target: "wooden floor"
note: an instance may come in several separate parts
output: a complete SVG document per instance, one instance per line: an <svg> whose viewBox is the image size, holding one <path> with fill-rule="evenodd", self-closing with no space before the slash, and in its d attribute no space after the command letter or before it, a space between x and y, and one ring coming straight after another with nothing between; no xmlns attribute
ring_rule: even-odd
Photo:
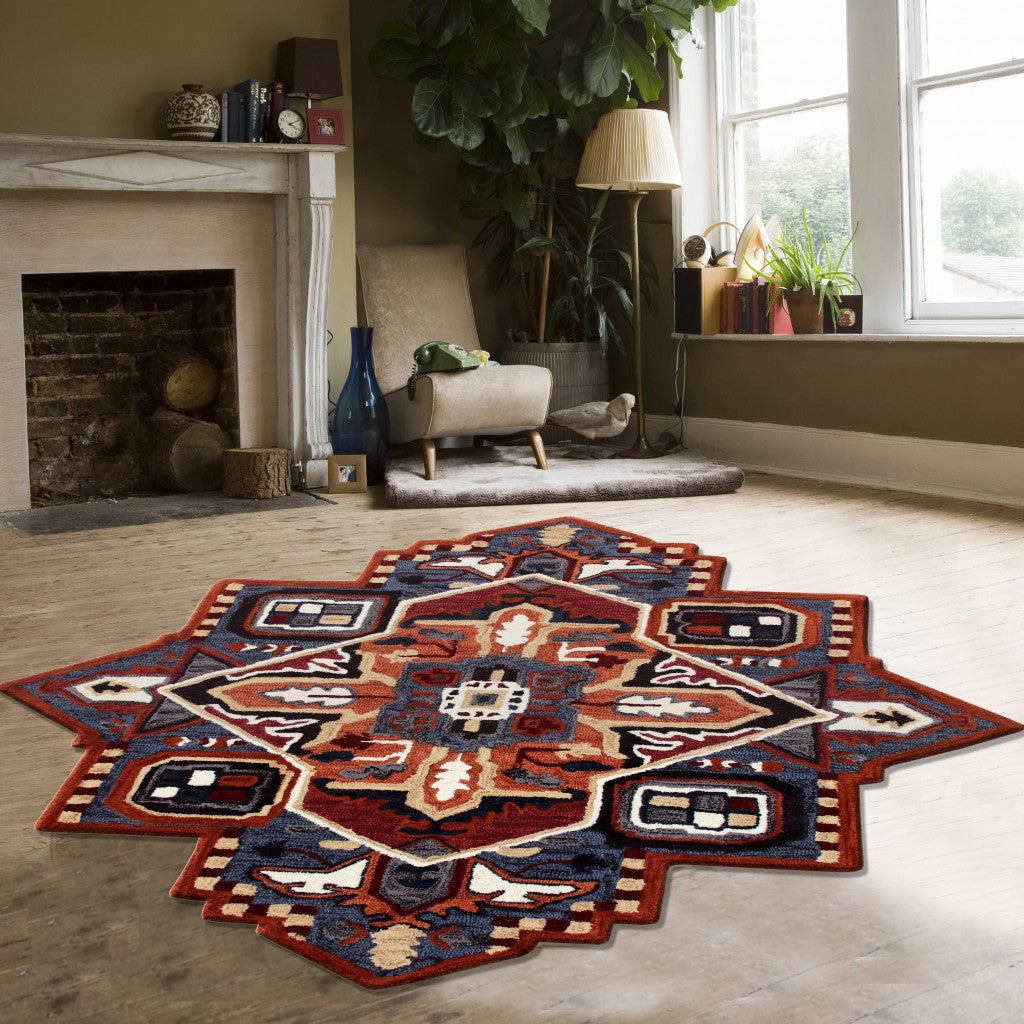
<svg viewBox="0 0 1024 1024"><path fill-rule="evenodd" d="M101 1024L321 1024L356 1021L366 1024L538 1024L1020 1024L1024 1015L1024 738L1018 736L892 769L885 783L866 788L863 802L868 867L848 875L719 868L676 868L671 874L662 921L653 927L620 927L606 946L544 946L526 958L375 994L348 983L262 939L248 926L202 922L199 905L166 895L191 850L186 839L39 834L32 825L77 759L66 730L0 697L0 756L4 793L0 835L0 1022L86 1021ZM872 599L872 649L894 671L1024 721L1024 516L1020 511L863 489L753 476L737 494L694 499L414 511L386 510L377 495L340 495L338 505L38 538L0 532L0 678L8 679L109 653L181 626L211 582L225 576L346 579L357 574L372 550L569 513L664 540L688 541L729 558L732 588L867 593Z"/></svg>

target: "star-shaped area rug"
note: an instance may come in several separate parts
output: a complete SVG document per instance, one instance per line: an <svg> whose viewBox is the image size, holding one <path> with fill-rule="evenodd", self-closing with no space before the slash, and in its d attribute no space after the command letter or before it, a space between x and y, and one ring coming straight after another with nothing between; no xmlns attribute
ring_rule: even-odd
<svg viewBox="0 0 1024 1024"><path fill-rule="evenodd" d="M559 518L378 553L355 582L221 581L182 629L141 647L4 685L6 693L73 730L85 756L37 823L44 830L196 836L196 849L171 894L203 901L207 919L254 923L262 935L363 986L386 987L523 954L542 941L600 943L617 922L647 923L658 919L666 869L686 863L843 871L862 865L857 787L880 780L887 766L1019 731L1016 723L891 673L867 653L867 598L848 595L722 591L725 560L683 543L661 543L575 518Z"/></svg>

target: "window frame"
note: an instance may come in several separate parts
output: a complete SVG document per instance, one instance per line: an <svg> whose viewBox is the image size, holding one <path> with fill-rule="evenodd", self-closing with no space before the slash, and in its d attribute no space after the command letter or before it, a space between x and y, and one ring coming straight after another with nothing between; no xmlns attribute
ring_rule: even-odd
<svg viewBox="0 0 1024 1024"><path fill-rule="evenodd" d="M721 53L736 53L737 8L712 18L700 9L694 22L708 43L701 60L684 54L684 77L670 94L670 113L675 125L685 170L687 158L698 173L684 174L684 188L674 202L676 252L685 234L700 230L699 213L710 209L719 213L705 223L744 216L736 207L735 178L726 158L726 142L732 142L737 123L846 101L849 132L851 222L859 227L853 242L853 260L865 294L865 332L880 335L978 336L1000 338L1024 334L1024 302L922 303L918 300L921 268L919 190L916 141L919 137L917 90L939 87L938 80L964 80L966 76L994 77L1024 69L1024 60L924 78L915 74L923 55L920 30L923 0L846 0L848 77L847 92L750 112L737 112L735 76L728 75ZM710 166L702 175L687 146L700 143L712 147ZM703 132L693 126L701 117L710 117L710 127ZM705 75L705 81L694 86L693 75Z"/></svg>
<svg viewBox="0 0 1024 1024"><path fill-rule="evenodd" d="M924 192L921 179L920 142L922 138L920 119L921 101L927 92L1024 74L1024 60L1016 60L933 75L923 75L923 48L908 40L908 72L906 84L907 131L908 137L907 156L909 240L911 247L909 262L908 286L912 319L923 321L938 319L966 319L985 322L1024 317L1024 300L1007 300L946 302L925 299L924 208ZM916 15L911 24L909 35L920 38L922 25L919 12L921 0L908 0Z"/></svg>
<svg viewBox="0 0 1024 1024"><path fill-rule="evenodd" d="M848 109L848 91L802 99L772 106L743 109L740 100L739 80L737 75L726 73L726 65L735 69L741 66L741 48L739 34L740 6L736 5L714 19L716 35L716 58L715 63L718 143L717 148L718 187L725 218L738 224L746 219L745 212L739 209L739 171L735 158L738 131L745 125L786 115L844 105Z"/></svg>

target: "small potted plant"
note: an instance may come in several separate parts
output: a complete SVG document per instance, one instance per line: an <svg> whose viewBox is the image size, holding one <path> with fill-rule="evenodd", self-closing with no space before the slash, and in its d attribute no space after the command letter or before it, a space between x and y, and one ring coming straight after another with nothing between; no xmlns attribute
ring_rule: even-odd
<svg viewBox="0 0 1024 1024"><path fill-rule="evenodd" d="M754 269L772 284L769 306L784 299L796 334L816 334L823 332L823 320L826 304L834 326L838 320L840 296L860 287L860 281L853 272L844 265L856 228L837 255L826 239L816 248L808 223L807 210L802 209L803 233L790 234L784 227L767 251L763 267Z"/></svg>

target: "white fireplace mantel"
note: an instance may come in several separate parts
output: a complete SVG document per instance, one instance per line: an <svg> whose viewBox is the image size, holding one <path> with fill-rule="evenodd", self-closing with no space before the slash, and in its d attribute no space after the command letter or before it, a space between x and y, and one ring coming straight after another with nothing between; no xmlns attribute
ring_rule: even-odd
<svg viewBox="0 0 1024 1024"><path fill-rule="evenodd" d="M96 248L121 220L122 210L136 219L117 244L119 253L131 248L137 269L176 269L152 264L145 254L147 204L142 199L116 205L90 229L88 217L76 209L73 198L127 193L151 195L165 235L174 233L179 251L195 245L197 269L212 263L205 250L230 264L228 231L213 239L231 196L273 196L271 279L248 288L269 293L272 313L253 325L253 333L273 322L273 367L255 367L250 374L262 382L251 397L244 393L246 373L240 368L240 430L242 446L274 444L291 449L303 466L307 487L326 486L326 459L331 450L327 429L326 312L333 239L334 157L343 147L77 138L0 134L0 238L4 253L0 276L49 271L31 258L33 251L53 246L54 226L44 214L51 208L72 209L77 231L68 231L68 246ZM0 308L0 366L5 372L0 417L0 510L30 507L21 304L16 310ZM3 196L23 197L27 192L43 203L44 216L29 217L17 203L3 205ZM250 257L254 234L238 233L239 260ZM93 269L136 269L111 254ZM13 306L12 289L0 281L0 306ZM178 200L156 201L172 192L196 197L196 206ZM252 296L238 295L239 313ZM176 265L188 255L178 252Z"/></svg>

